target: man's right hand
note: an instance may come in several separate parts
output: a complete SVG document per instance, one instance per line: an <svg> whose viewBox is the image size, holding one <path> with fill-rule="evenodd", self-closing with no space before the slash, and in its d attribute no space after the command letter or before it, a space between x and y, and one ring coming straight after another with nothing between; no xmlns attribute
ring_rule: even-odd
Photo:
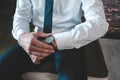
<svg viewBox="0 0 120 80"><path fill-rule="evenodd" d="M53 47L52 46L45 43L43 43L43 42L38 40L38 37L40 37L44 38L50 36L51 34L44 33L40 32L33 32L29 33L24 33L20 35L19 42L19 44L22 48L23 46L23 49L27 52L34 64L39 64L41 59L43 59L51 54L55 52Z"/></svg>

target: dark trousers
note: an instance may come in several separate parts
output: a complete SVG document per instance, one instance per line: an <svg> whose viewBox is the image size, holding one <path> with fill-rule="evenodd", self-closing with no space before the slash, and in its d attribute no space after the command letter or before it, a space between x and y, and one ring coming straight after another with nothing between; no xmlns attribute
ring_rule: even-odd
<svg viewBox="0 0 120 80"><path fill-rule="evenodd" d="M77 49L66 50L60 51L55 51L57 52L53 55L50 55L50 56L42 60L42 63L38 65L33 64L30 58L26 52L18 45L17 45L13 47L6 52L2 55L0 57L0 79L3 80L22 80L22 79L21 75L27 72L33 71L33 70L37 68L43 63L47 60L49 60L49 57L53 56L52 57L54 58L55 66L59 76L58 80L87 80L87 75L86 64L84 50L83 48Z"/></svg>

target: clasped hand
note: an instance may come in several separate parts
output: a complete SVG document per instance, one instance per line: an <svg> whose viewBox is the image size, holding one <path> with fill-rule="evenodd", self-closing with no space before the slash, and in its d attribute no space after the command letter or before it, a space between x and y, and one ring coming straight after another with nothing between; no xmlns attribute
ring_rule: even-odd
<svg viewBox="0 0 120 80"><path fill-rule="evenodd" d="M39 32L31 32L29 33L24 33L20 35L19 41L18 41L20 46L24 48L23 49L27 52L31 59L34 64L39 64L41 60L55 52L54 48L52 48L54 47L43 42L38 40L39 37L45 37L43 38L50 36L51 34Z"/></svg>

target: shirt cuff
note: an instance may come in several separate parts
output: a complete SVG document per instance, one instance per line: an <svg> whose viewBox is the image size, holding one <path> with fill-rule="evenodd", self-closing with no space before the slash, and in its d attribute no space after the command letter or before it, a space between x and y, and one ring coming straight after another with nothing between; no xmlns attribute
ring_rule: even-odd
<svg viewBox="0 0 120 80"><path fill-rule="evenodd" d="M14 38L18 41L21 34L26 33L26 31L21 29L18 30L14 32L12 32Z"/></svg>
<svg viewBox="0 0 120 80"><path fill-rule="evenodd" d="M70 36L68 32L64 32L62 33L55 34L52 36L54 36L57 46L58 51L59 50L70 49L74 48L74 42L71 36L71 34Z"/></svg>

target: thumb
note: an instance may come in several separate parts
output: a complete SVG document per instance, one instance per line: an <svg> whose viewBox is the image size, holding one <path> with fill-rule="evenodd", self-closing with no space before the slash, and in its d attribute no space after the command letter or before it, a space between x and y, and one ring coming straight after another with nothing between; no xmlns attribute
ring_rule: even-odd
<svg viewBox="0 0 120 80"><path fill-rule="evenodd" d="M44 38L49 36L53 34L49 33L37 32L36 35L37 38L42 37Z"/></svg>

